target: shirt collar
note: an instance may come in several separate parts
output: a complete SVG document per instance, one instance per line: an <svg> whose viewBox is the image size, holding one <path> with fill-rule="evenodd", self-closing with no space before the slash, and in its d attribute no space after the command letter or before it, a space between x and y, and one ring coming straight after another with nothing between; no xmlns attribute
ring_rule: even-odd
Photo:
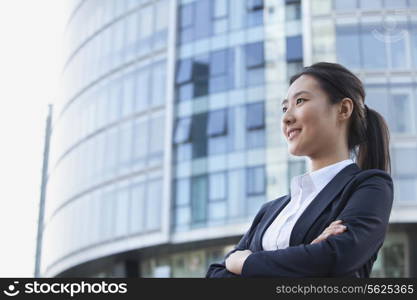
<svg viewBox="0 0 417 300"><path fill-rule="evenodd" d="M352 159L347 159L333 164L311 172L305 173L301 175L295 176L291 181L291 197L294 197L302 187L302 190L308 194L314 191L319 191L327 185L343 168L350 164L354 163Z"/></svg>

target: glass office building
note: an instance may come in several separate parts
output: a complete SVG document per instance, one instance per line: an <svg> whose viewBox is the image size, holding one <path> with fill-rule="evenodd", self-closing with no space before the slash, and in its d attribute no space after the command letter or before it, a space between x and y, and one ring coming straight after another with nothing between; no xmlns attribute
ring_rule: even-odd
<svg viewBox="0 0 417 300"><path fill-rule="evenodd" d="M366 103L383 114L390 126L395 200L387 239L375 264L372 276L415 276L417 271L417 132L417 1L264 0L72 0L66 32L66 61L62 75L61 95L54 105L51 129L45 196L38 261L39 276L203 277L209 264L220 260L238 242L262 204L289 193L289 184L292 177L310 170L307 158L288 155L286 140L282 135L280 102L286 95L289 77L304 66L319 61L339 62L351 69L364 81L367 93Z"/></svg>

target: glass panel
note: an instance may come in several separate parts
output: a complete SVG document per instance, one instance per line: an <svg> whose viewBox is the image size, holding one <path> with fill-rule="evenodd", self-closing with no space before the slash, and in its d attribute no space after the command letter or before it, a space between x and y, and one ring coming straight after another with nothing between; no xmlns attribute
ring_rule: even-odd
<svg viewBox="0 0 417 300"><path fill-rule="evenodd" d="M357 8L357 1L355 0L333 0L333 6L335 10L340 11L344 11L353 10Z"/></svg>
<svg viewBox="0 0 417 300"><path fill-rule="evenodd" d="M291 37L287 37L286 40L286 57L287 61L291 61L302 60L303 56L302 36L293 36Z"/></svg>
<svg viewBox="0 0 417 300"><path fill-rule="evenodd" d="M408 94L393 94L391 96L392 106L391 104L392 110L392 128L394 132L399 133L410 133L414 131L414 124L413 120L411 100Z"/></svg>
<svg viewBox="0 0 417 300"><path fill-rule="evenodd" d="M223 110L211 111L209 115L209 121L207 129L207 134L210 136L226 135L226 111L224 108Z"/></svg>
<svg viewBox="0 0 417 300"><path fill-rule="evenodd" d="M408 176L413 177L417 176L417 148L394 148L395 161L393 167L395 171L395 176Z"/></svg>
<svg viewBox="0 0 417 300"><path fill-rule="evenodd" d="M362 28L361 37L362 54L363 62L363 67L366 69L382 69L387 67L386 49L385 48L386 43L376 37L375 30L379 26L367 26Z"/></svg>
<svg viewBox="0 0 417 300"><path fill-rule="evenodd" d="M178 179L176 182L176 196L175 200L176 202L176 206L190 205L190 178L185 178L183 179Z"/></svg>
<svg viewBox="0 0 417 300"><path fill-rule="evenodd" d="M156 156L162 155L164 144L164 136L165 136L164 132L165 128L164 127L165 119L162 115L161 117L158 117L151 120L150 136L149 143L149 149L150 155L158 155Z"/></svg>
<svg viewBox="0 0 417 300"><path fill-rule="evenodd" d="M192 199L191 197L192 205L192 223L200 223L206 221L207 193L207 177L205 176L192 177Z"/></svg>
<svg viewBox="0 0 417 300"><path fill-rule="evenodd" d="M126 235L128 231L128 223L129 203L130 199L129 198L129 190L125 188L126 189L119 190L117 194L117 199L115 207L115 212L114 212L116 216L115 225L115 233L116 237L118 237Z"/></svg>
<svg viewBox="0 0 417 300"><path fill-rule="evenodd" d="M211 29L212 25L211 20L211 1L209 0L201 0L197 2L195 2L196 7L195 12L196 12L195 23L195 39L198 39L207 37L211 35Z"/></svg>
<svg viewBox="0 0 417 300"><path fill-rule="evenodd" d="M381 9L382 7L382 0L359 0L359 6L364 9Z"/></svg>
<svg viewBox="0 0 417 300"><path fill-rule="evenodd" d="M207 155L207 118L207 114L203 113L204 114L199 114L193 115L192 125L191 130L192 130L191 139L193 141L192 146L193 146L192 151L193 158L203 157Z"/></svg>
<svg viewBox="0 0 417 300"><path fill-rule="evenodd" d="M156 180L148 182L148 189L146 201L146 230L158 229L160 227L161 217L161 209L162 189L162 185L161 187L162 181L160 180Z"/></svg>
<svg viewBox="0 0 417 300"><path fill-rule="evenodd" d="M225 74L227 69L227 50L219 50L221 51L216 51L211 53L210 60L210 74L213 75L218 75Z"/></svg>
<svg viewBox="0 0 417 300"><path fill-rule="evenodd" d="M136 185L132 187L132 193L130 211L129 210L130 216L130 231L132 234L137 233L143 231L144 227L145 204L145 195L144 184L142 183Z"/></svg>
<svg viewBox="0 0 417 300"><path fill-rule="evenodd" d="M385 0L385 4L386 8L406 8L407 6L407 0Z"/></svg>
<svg viewBox="0 0 417 300"><path fill-rule="evenodd" d="M147 108L149 104L150 92L150 72L148 67L147 67L140 69L138 72L138 82L136 88L137 90L135 100L135 111L138 112L143 110Z"/></svg>
<svg viewBox="0 0 417 300"><path fill-rule="evenodd" d="M263 66L264 62L264 46L263 42L255 42L257 43L253 43L245 45L246 65L247 68L251 68L256 67Z"/></svg>
<svg viewBox="0 0 417 300"><path fill-rule="evenodd" d="M191 117L186 117L188 118L183 118L177 121L177 125L175 133L174 142L177 144L186 142L190 140L191 126Z"/></svg>
<svg viewBox="0 0 417 300"><path fill-rule="evenodd" d="M247 169L247 195L251 195L262 194L265 192L265 171L263 166L259 167L252 167Z"/></svg>
<svg viewBox="0 0 417 300"><path fill-rule="evenodd" d="M209 203L209 220L223 220L226 218L227 212L227 203L224 201L220 201L218 202L213 202Z"/></svg>
<svg viewBox="0 0 417 300"><path fill-rule="evenodd" d="M192 60L190 59L185 59L178 62L177 63L177 77L176 81L177 83L181 83L186 82L191 80L192 76Z"/></svg>
<svg viewBox="0 0 417 300"><path fill-rule="evenodd" d="M209 199L210 201L223 200L226 198L226 174L224 173L213 173L215 174L210 174L209 181L210 188L209 191Z"/></svg>
<svg viewBox="0 0 417 300"><path fill-rule="evenodd" d="M165 62L161 62L154 64L153 68L152 79L152 83L153 87L152 94L153 106L161 105L165 103L165 99L166 95L165 93L166 87L165 82L166 84L166 77Z"/></svg>
<svg viewBox="0 0 417 300"><path fill-rule="evenodd" d="M215 0L214 3L214 17L216 18L220 18L227 17L228 11L228 1L222 0Z"/></svg>
<svg viewBox="0 0 417 300"><path fill-rule="evenodd" d="M404 25L396 29L396 34L391 36L388 41L388 45L390 48L391 68L396 69L404 69L410 66L409 65L408 54L406 50L406 37L407 31Z"/></svg>
<svg viewBox="0 0 417 300"><path fill-rule="evenodd" d="M247 118L246 127L248 129L256 129L263 128L264 126L264 103L262 102L263 103L258 103L248 104L246 108L246 114Z"/></svg>
<svg viewBox="0 0 417 300"><path fill-rule="evenodd" d="M192 26L194 22L194 13L193 11L194 7L194 3L189 3L191 4L185 4L181 6L180 11L180 21L179 23L181 28L184 28Z"/></svg>
<svg viewBox="0 0 417 300"><path fill-rule="evenodd" d="M355 24L355 26L336 26L336 43L337 61L341 64L349 68L359 69L361 64L360 63L360 54L359 33L358 28Z"/></svg>

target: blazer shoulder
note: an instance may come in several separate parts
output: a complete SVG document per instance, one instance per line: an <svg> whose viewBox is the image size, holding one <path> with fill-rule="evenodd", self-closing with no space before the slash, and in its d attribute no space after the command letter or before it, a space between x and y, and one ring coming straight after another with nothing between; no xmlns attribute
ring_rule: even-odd
<svg viewBox="0 0 417 300"><path fill-rule="evenodd" d="M392 177L386 172L382 170L378 169L369 169L367 170L362 170L356 174L351 182L348 186L348 190L354 190L360 186L375 185L381 186L381 188L385 189L388 193L393 194L394 187Z"/></svg>
<svg viewBox="0 0 417 300"><path fill-rule="evenodd" d="M384 171L380 169L369 169L367 170L362 170L356 174L354 180L359 183L361 183L365 181L386 181L387 183L392 185L393 180L392 179L391 175Z"/></svg>

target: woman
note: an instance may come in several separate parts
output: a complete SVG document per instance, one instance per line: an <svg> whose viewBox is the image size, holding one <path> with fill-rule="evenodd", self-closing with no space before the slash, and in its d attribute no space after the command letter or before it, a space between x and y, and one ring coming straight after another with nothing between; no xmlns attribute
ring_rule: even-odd
<svg viewBox="0 0 417 300"><path fill-rule="evenodd" d="M216 277L369 277L374 262L385 238L393 200L393 184L390 175L389 132L386 123L381 115L365 105L365 92L361 81L352 73L341 65L321 62L305 68L291 78L287 98L282 103L282 132L287 139L289 152L293 155L310 157L312 172L294 177L291 182L291 194L263 204L253 221L251 226L233 250L227 253L223 262L211 264L205 278ZM350 154L356 156L357 164L350 159Z"/></svg>

